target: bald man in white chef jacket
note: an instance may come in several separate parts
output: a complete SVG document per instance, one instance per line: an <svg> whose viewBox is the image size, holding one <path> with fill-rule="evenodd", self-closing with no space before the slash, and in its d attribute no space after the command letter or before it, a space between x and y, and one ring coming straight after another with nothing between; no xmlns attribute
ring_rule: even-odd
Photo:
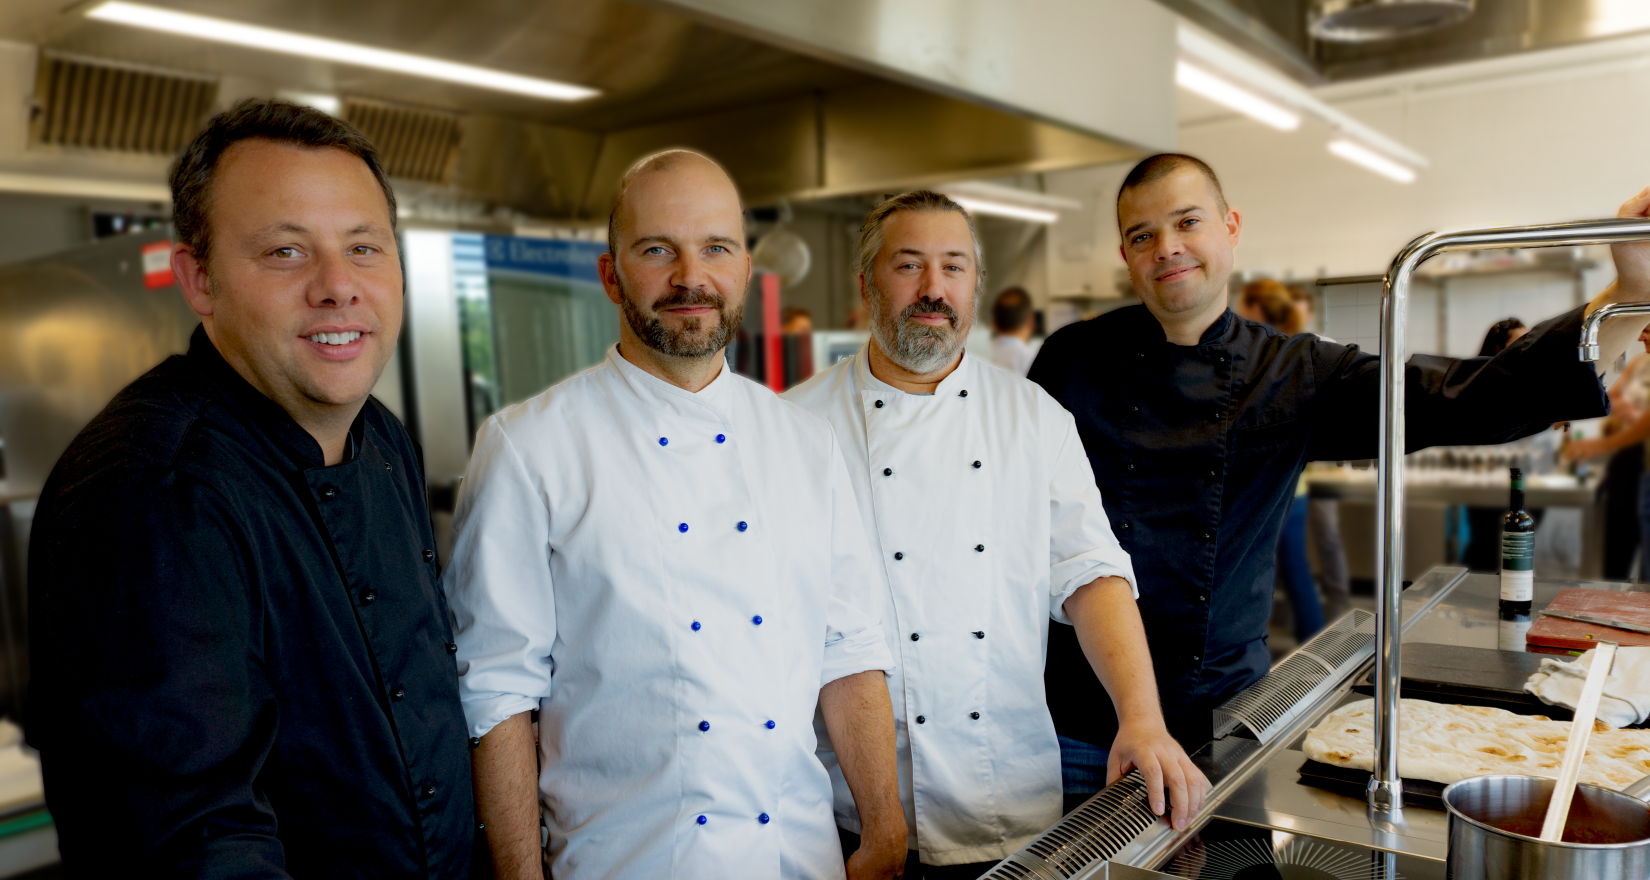
<svg viewBox="0 0 1650 880"><path fill-rule="evenodd" d="M1062 811L1061 755L1042 689L1049 619L1075 624L1086 654L1112 696L1124 724L1111 749L1108 783L1135 766L1142 770L1154 811L1163 814L1166 788L1177 828L1201 805L1208 783L1165 729L1139 613L1131 561L1111 532L1072 416L1036 385L964 352L982 286L979 241L967 212L941 194L919 191L890 198L867 217L859 248L860 289L871 317L872 339L858 353L783 395L834 424L862 510L879 544L885 628L900 669L888 679L894 709L902 802L918 859L906 876L975 877L1057 821ZM860 827L849 786L835 769L837 819L849 833ZM837 759L825 741L820 756L834 769Z"/></svg>
<svg viewBox="0 0 1650 880"><path fill-rule="evenodd" d="M607 291L622 313L620 341L602 363L490 418L480 430L455 521L458 541L444 582L456 622L460 694L471 732L477 804L499 878L539 878L545 865L558 880L638 878L842 878L845 866L832 811L832 783L814 752L816 704L834 741L857 806L872 827L846 867L852 879L897 876L906 858L906 827L898 802L893 727L884 674L892 668L866 529L830 425L727 369L723 350L736 331L751 270L738 195L723 169L694 152L670 151L642 160L624 176L610 223L610 248L598 267ZM539 709L537 756L528 711ZM540 817L549 834L541 855Z"/></svg>

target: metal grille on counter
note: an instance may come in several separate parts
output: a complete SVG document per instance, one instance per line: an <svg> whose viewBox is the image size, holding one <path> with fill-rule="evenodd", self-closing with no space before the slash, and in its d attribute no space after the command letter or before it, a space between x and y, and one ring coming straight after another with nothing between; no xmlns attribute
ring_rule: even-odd
<svg viewBox="0 0 1650 880"><path fill-rule="evenodd" d="M1313 701L1309 698L1316 691L1334 687L1372 654L1375 616L1360 609L1354 609L1292 653L1257 682L1215 710L1215 736L1219 738L1231 733L1241 723L1263 743L1268 742Z"/></svg>
<svg viewBox="0 0 1650 880"><path fill-rule="evenodd" d="M1150 808L1145 785L1138 770L1133 770L1100 792L1021 850L1011 855L985 875L980 880L1061 880L1072 877L1090 864L1110 858L1158 819Z"/></svg>

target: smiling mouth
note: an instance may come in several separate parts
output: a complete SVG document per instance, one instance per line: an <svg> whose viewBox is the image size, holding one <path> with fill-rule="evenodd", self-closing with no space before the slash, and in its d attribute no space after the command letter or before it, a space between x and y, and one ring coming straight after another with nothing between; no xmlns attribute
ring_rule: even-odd
<svg viewBox="0 0 1650 880"><path fill-rule="evenodd" d="M317 333L304 337L315 344L339 346L347 345L357 340L363 334L359 331L348 331L336 333Z"/></svg>
<svg viewBox="0 0 1650 880"><path fill-rule="evenodd" d="M1188 266L1176 269L1157 277L1157 281L1165 281L1176 280L1181 277L1197 268L1197 266Z"/></svg>

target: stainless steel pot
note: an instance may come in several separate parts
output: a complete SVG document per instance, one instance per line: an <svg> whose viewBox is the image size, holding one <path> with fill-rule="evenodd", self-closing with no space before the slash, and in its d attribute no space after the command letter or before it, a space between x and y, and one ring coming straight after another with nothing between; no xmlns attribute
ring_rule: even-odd
<svg viewBox="0 0 1650 880"><path fill-rule="evenodd" d="M1448 872L1452 880L1485 880L1599 878L1650 879L1650 807L1643 798L1650 798L1650 776L1621 793L1586 783L1577 786L1563 843L1547 843L1538 838L1555 779L1507 775L1473 777L1449 785L1442 794L1449 816Z"/></svg>

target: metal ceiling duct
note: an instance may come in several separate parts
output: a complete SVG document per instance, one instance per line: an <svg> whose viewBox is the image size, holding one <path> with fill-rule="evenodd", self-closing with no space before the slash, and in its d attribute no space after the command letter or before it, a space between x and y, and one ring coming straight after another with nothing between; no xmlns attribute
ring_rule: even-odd
<svg viewBox="0 0 1650 880"><path fill-rule="evenodd" d="M379 150L386 173L392 177L441 184L449 183L456 160L461 136L461 119L459 114L350 97L345 97L342 117L363 131Z"/></svg>
<svg viewBox="0 0 1650 880"><path fill-rule="evenodd" d="M202 125L218 93L218 78L43 51L39 61L30 131L30 145L170 155L181 149Z"/></svg>
<svg viewBox="0 0 1650 880"><path fill-rule="evenodd" d="M1310 12L1309 31L1315 39L1341 43L1365 43L1401 38L1434 30L1464 21L1472 14L1475 0L1319 0Z"/></svg>

